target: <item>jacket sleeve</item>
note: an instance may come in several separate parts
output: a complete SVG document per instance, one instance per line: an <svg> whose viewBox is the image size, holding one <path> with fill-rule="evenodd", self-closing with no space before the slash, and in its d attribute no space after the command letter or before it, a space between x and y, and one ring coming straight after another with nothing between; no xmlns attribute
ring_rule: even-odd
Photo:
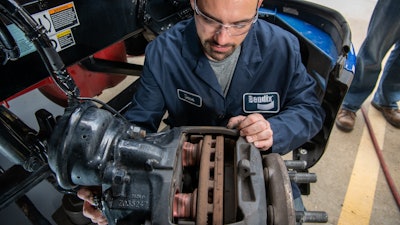
<svg viewBox="0 0 400 225"><path fill-rule="evenodd" d="M321 130L325 116L325 112L316 93L316 81L308 74L304 65L302 65L298 42L294 41L291 45L293 58L289 63L289 65L292 69L290 70L292 74L288 74L290 78L288 87L286 91L286 95L280 113L268 118L274 133L273 136L274 139L272 148L272 152L278 153L283 155L299 147L311 139Z"/></svg>
<svg viewBox="0 0 400 225"><path fill-rule="evenodd" d="M142 74L139 79L139 85L137 90L133 97L131 106L124 115L129 121L142 128L149 132L157 132L159 126L162 118L166 112L164 99L161 90L154 77L154 71L157 71L149 65L151 61L154 61L153 56L146 54L146 57ZM151 53L152 50L148 48ZM147 46L150 47L151 43Z"/></svg>

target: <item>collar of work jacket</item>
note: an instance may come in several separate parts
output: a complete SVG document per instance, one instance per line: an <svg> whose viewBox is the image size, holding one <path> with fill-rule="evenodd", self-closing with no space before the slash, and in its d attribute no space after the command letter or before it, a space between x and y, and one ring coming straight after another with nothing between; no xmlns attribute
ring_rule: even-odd
<svg viewBox="0 0 400 225"><path fill-rule="evenodd" d="M192 69L198 77L211 86L212 88L223 96L223 94L219 88L219 84L214 82L217 81L208 60L203 51L196 31L195 21L193 18L186 27L183 34L182 55L191 65ZM251 66L262 62L262 58L258 40L255 32L258 26L259 26L257 21L252 27L241 45L242 49L241 54L237 63L234 74L240 74L240 76L234 76L235 83L245 84L256 72L257 66ZM245 85L240 85L240 88L245 88Z"/></svg>

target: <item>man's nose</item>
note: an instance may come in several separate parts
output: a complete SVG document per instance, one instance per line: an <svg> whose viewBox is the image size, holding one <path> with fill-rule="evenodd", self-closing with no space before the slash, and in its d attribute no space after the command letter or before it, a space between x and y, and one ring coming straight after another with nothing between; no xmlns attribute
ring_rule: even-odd
<svg viewBox="0 0 400 225"><path fill-rule="evenodd" d="M215 36L215 40L219 45L223 45L229 41L231 36L230 34L229 27L222 26L216 31Z"/></svg>

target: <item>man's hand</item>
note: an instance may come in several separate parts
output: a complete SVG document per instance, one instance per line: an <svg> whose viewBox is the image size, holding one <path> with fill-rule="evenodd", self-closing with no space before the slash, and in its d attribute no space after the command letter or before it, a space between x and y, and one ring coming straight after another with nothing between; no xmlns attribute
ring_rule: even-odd
<svg viewBox="0 0 400 225"><path fill-rule="evenodd" d="M247 116L242 116L242 115L230 118L229 123L228 121L227 127L231 129L235 128L240 131L240 136L244 136L248 142L252 143L258 148L262 150L268 150L273 144L273 132L270 126L270 124L261 114L255 113L256 114L251 114Z"/></svg>
<svg viewBox="0 0 400 225"><path fill-rule="evenodd" d="M99 209L94 206L95 205L93 195L94 197L93 191L87 188L82 188L78 190L77 195L80 199L84 200L83 209L83 215L88 218L94 223L96 223L99 225L107 225L108 223L107 219L106 218Z"/></svg>

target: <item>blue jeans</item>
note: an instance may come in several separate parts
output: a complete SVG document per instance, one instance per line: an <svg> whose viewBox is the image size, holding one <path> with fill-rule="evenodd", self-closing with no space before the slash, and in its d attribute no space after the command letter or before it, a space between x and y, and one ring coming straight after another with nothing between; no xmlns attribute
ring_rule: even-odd
<svg viewBox="0 0 400 225"><path fill-rule="evenodd" d="M306 211L306 209L302 200L301 192L298 186L295 182L291 181L291 185L292 189L294 207L295 211Z"/></svg>
<svg viewBox="0 0 400 225"><path fill-rule="evenodd" d="M360 109L362 104L372 92L378 80L381 69L382 60L391 47L395 45L394 49L391 53L386 63L378 86L373 98L373 102L381 106L397 109L397 103L400 99L400 4L398 0L379 0L376 5L371 18L368 28L367 35L358 53L357 58L355 74L353 81L343 101L342 108L355 112Z"/></svg>

